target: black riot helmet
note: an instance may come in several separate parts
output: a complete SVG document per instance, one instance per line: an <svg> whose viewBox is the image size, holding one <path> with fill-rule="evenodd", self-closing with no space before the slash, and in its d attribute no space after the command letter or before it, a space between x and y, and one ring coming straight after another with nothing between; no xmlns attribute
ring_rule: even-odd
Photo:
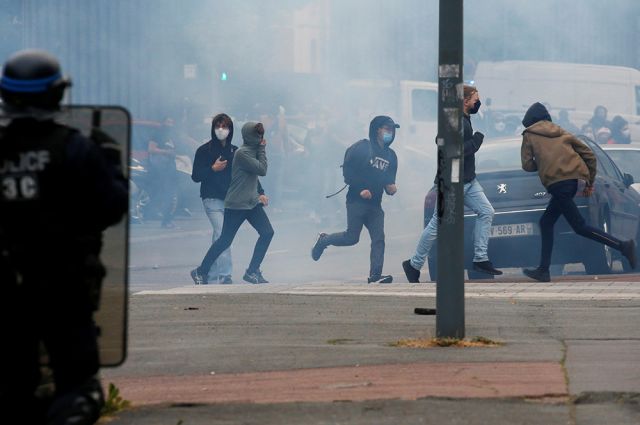
<svg viewBox="0 0 640 425"><path fill-rule="evenodd" d="M62 75L58 60L53 55L41 50L30 49L20 51L12 55L4 64L0 81L0 96L5 104L12 109L19 110L27 110L32 109L49 111L58 109L66 88L71 85L70 80Z"/></svg>

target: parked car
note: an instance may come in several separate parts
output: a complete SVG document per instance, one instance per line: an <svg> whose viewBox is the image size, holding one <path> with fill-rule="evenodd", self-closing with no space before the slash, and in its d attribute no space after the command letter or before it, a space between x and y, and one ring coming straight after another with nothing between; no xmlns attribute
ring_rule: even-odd
<svg viewBox="0 0 640 425"><path fill-rule="evenodd" d="M476 156L476 167L477 179L483 187L486 195L496 211L491 230L489 246L489 256L496 268L537 267L540 257L540 237L539 220L551 198L536 174L522 170L520 156L521 138L486 140ZM639 242L640 194L630 187L633 182L633 176L622 172L599 146L584 136L577 137L596 154L598 164L594 195L590 197L581 196L584 182L580 183L575 200L580 211L590 225L604 230L621 239L628 239L632 234ZM631 267L618 251L576 235L562 216L555 225L555 241L551 265L563 265L571 263L582 263L587 274L610 274L616 261L621 261L624 271L630 271ZM486 278L490 276L472 271L473 241L470 237L464 239L465 265L469 278ZM425 225L432 216L437 192L434 186L425 197L424 208ZM476 214L466 208L464 217L465 235L473 235ZM429 268L432 281L437 271L436 256L430 256Z"/></svg>
<svg viewBox="0 0 640 425"><path fill-rule="evenodd" d="M636 191L640 192L640 145L628 144L624 145L616 144L607 145L600 145L602 148L623 173L627 173L633 176L635 182L631 185Z"/></svg>

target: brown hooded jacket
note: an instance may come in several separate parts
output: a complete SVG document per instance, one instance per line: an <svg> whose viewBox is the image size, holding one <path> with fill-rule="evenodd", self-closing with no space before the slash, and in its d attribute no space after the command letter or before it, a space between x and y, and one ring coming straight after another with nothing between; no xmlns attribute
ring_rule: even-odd
<svg viewBox="0 0 640 425"><path fill-rule="evenodd" d="M542 120L526 128L523 133L523 139L521 149L521 156L522 168L526 171L538 171L541 182L547 189L550 185L564 180L579 179L586 181L589 186L593 185L596 174L596 157L589 147L573 135L550 121Z"/></svg>

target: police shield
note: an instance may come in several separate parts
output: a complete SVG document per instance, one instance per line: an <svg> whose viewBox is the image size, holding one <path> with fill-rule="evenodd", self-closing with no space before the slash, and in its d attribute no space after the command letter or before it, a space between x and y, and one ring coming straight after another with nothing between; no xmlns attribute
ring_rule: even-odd
<svg viewBox="0 0 640 425"><path fill-rule="evenodd" d="M127 346L128 279L128 213L116 224L106 229L103 235L103 248L101 254L101 260L106 269L106 275L103 280L99 305L95 317L99 332L100 361L102 366L113 367L122 364L126 358ZM129 112L122 107L110 106L64 106L56 121L77 129L84 135L99 143L107 155L119 155L123 174L128 179L128 162L130 147L131 120Z"/></svg>

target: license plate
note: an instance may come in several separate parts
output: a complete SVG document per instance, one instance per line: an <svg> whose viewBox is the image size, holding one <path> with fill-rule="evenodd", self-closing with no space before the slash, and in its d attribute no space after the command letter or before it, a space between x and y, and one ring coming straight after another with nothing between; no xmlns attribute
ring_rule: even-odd
<svg viewBox="0 0 640 425"><path fill-rule="evenodd" d="M515 224L495 225L491 227L490 236L491 238L510 237L525 236L530 235L534 235L534 223L521 223L519 224Z"/></svg>

